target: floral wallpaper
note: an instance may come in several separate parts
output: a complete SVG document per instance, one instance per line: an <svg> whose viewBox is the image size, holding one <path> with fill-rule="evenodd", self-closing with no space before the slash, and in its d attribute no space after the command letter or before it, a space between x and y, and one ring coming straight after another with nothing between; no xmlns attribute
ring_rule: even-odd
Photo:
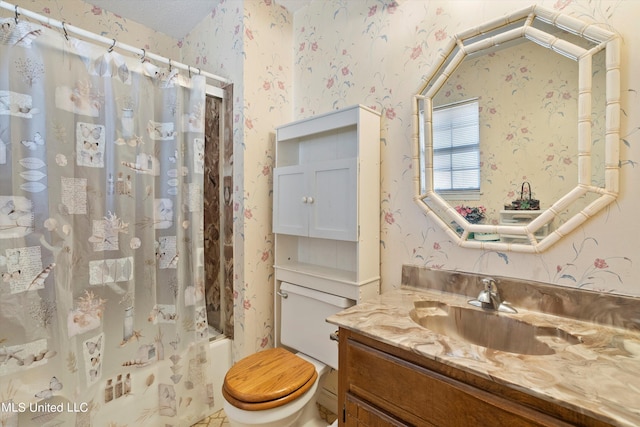
<svg viewBox="0 0 640 427"><path fill-rule="evenodd" d="M272 292L271 175L273 156L272 132L280 124L360 103L382 112L381 145L381 270L383 291L399 285L402 263L446 269L525 278L565 286L572 286L640 296L637 280L640 276L628 228L636 228L632 212L640 203L628 189L636 174L634 146L639 119L634 119L636 84L628 78L639 59L630 55L640 38L633 33L634 24L631 18L639 6L629 1L546 0L538 4L589 21L597 22L618 32L623 37L622 110L622 179L620 200L543 254L533 255L461 249L447 239L436 224L430 224L413 200L411 128L411 99L422 85L436 54L455 33L532 4L526 0L497 1L347 0L316 0L292 15L272 0L223 0L180 45L184 63L202 64L203 69L234 80L234 139L237 149L234 153L235 181L235 311L236 335L234 346L236 358L272 344ZM571 175L563 168L576 162L567 151L569 136L564 136L542 157L546 176ZM562 87L563 78L556 73L552 81L540 80L545 95L574 98L576 89ZM496 178L508 164L497 158L497 150L488 150L485 161L496 168ZM509 199L524 177L514 177L507 183L500 200ZM514 121L514 130L522 135L524 127ZM528 63L529 72L545 65ZM534 181L534 193L544 189Z"/></svg>
<svg viewBox="0 0 640 427"><path fill-rule="evenodd" d="M621 190L619 200L544 253L536 255L463 249L456 246L436 225L429 222L414 201L411 164L411 98L422 85L438 51L458 32L531 5L531 1L467 1L371 0L356 2L336 1L314 1L294 16L294 115L296 119L348 105L362 103L382 112L381 157L381 270L383 291L399 285L401 265L406 263L437 268L529 279L560 285L640 296L640 272L636 254L638 226L634 213L640 206L640 200L632 189L632 182L638 182L640 171L634 167L638 160L639 124L637 93L640 83L631 77L640 60L636 53L640 39L634 31L634 19L640 10L640 4L630 1L544 0L537 4L604 26L619 33L622 38L622 69ZM485 160L496 165L495 177L503 172L504 162L492 162L490 157ZM522 178L510 178L513 190ZM534 184L534 191L542 191L542 185Z"/></svg>

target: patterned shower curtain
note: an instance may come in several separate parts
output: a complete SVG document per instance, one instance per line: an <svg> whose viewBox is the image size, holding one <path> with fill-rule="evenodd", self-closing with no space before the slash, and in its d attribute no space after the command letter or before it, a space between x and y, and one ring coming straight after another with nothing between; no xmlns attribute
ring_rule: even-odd
<svg viewBox="0 0 640 427"><path fill-rule="evenodd" d="M0 426L55 425L97 426L144 425L189 425L208 413L214 396L206 367L207 322L204 300L203 241L203 202L205 77L179 75L175 69L158 67L147 61L123 56L109 48L78 40L57 31L13 18L0 20L0 289Z"/></svg>

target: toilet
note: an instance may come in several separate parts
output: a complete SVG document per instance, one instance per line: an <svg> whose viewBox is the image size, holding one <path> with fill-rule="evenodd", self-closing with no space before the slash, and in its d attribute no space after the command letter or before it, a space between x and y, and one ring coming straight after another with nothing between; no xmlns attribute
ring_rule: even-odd
<svg viewBox="0 0 640 427"><path fill-rule="evenodd" d="M355 304L353 300L288 283L282 282L280 286L280 339L283 346L258 352L235 363L225 376L222 393L225 399L223 407L231 427L259 426L264 427L327 427L327 422L320 418L316 404L324 375L332 369L338 369L338 345L329 338L336 327L326 322L326 318ZM332 426L338 426L336 421Z"/></svg>

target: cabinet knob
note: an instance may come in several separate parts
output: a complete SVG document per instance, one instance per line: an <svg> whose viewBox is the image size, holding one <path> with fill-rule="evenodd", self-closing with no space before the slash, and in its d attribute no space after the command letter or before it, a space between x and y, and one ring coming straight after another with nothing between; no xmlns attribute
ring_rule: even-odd
<svg viewBox="0 0 640 427"><path fill-rule="evenodd" d="M314 201L313 197L309 197L308 196L307 201L309 204L313 204L314 202Z"/></svg>
<svg viewBox="0 0 640 427"><path fill-rule="evenodd" d="M305 196L303 196L301 200L303 204L304 203L307 203L307 197Z"/></svg>

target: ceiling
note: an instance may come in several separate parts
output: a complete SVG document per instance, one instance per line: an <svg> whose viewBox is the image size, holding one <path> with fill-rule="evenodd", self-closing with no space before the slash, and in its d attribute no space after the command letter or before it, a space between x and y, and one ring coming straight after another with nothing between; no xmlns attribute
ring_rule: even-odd
<svg viewBox="0 0 640 427"><path fill-rule="evenodd" d="M168 35L176 39L182 39L216 7L220 0L97 0L84 0L88 3L92 4L122 17L139 23L147 27ZM292 13L308 4L312 0L274 0L279 4L285 7ZM240 2L240 0L226 0L230 2Z"/></svg>

